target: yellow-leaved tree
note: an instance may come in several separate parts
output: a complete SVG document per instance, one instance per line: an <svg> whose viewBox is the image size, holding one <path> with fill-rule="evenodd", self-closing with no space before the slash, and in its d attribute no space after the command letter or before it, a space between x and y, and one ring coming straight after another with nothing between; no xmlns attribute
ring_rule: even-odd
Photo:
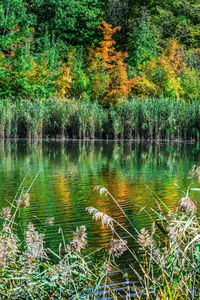
<svg viewBox="0 0 200 300"><path fill-rule="evenodd" d="M142 69L141 74L133 89L136 94L142 97L150 96L155 97L159 97L164 96L178 99L182 96L184 92L181 85L181 79L180 75L185 66L182 60L181 49L177 41L175 40L170 40L165 53L160 55L156 58L151 59Z"/></svg>
<svg viewBox="0 0 200 300"><path fill-rule="evenodd" d="M57 85L55 95L62 98L65 98L70 96L70 91L72 78L71 75L71 70L70 66L68 66L64 63L63 63L60 68L58 72L59 74L58 78L53 82Z"/></svg>

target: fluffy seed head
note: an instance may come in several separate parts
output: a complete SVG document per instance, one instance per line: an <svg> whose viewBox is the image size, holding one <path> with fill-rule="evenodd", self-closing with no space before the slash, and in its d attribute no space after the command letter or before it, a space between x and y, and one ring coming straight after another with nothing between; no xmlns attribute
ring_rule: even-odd
<svg viewBox="0 0 200 300"><path fill-rule="evenodd" d="M17 206L22 206L23 199L20 197L22 196L20 196L17 201Z"/></svg>
<svg viewBox="0 0 200 300"><path fill-rule="evenodd" d="M80 226L79 228L77 227L75 232L73 232L73 238L69 245L68 249L74 251L81 253L81 249L85 248L85 247L87 243L86 238L87 236L86 231L86 227L84 226Z"/></svg>
<svg viewBox="0 0 200 300"><path fill-rule="evenodd" d="M197 208L197 206L195 202L193 201L188 197L185 197L181 199L179 204L180 204L181 209L185 212L187 212L193 214L196 212Z"/></svg>
<svg viewBox="0 0 200 300"><path fill-rule="evenodd" d="M112 239L110 243L109 244L109 254L112 254L116 257L118 257L122 255L127 249L127 241L119 239Z"/></svg>
<svg viewBox="0 0 200 300"><path fill-rule="evenodd" d="M22 206L26 207L30 205L29 199L30 199L29 195L27 192L23 197L23 199Z"/></svg>
<svg viewBox="0 0 200 300"><path fill-rule="evenodd" d="M15 261L18 251L18 247L17 240L15 236L10 230L10 227L8 230L4 228L1 235L0 236L0 266L4 266L13 261Z"/></svg>
<svg viewBox="0 0 200 300"><path fill-rule="evenodd" d="M44 235L39 233L36 231L34 226L33 223L30 222L28 225L28 229L26 232L26 238L27 252L27 256L30 258L37 259L41 259L47 256L46 255L44 248Z"/></svg>
<svg viewBox="0 0 200 300"><path fill-rule="evenodd" d="M113 218L106 214L97 210L98 209L91 207L86 208L87 211L92 215L93 215L93 219L97 221L100 220L101 220L102 224L102 226L107 225L105 226L110 226L112 228L114 227L113 220Z"/></svg>
<svg viewBox="0 0 200 300"><path fill-rule="evenodd" d="M138 236L138 241L140 245L144 248L147 248L152 246L153 245L153 241L149 234L147 230L144 229L146 228L142 228Z"/></svg>
<svg viewBox="0 0 200 300"><path fill-rule="evenodd" d="M2 209L1 216L3 219L8 219L8 221L11 217L11 208L10 207L6 207Z"/></svg>
<svg viewBox="0 0 200 300"><path fill-rule="evenodd" d="M94 186L94 190L95 190L99 191L100 195L101 196L105 195L106 197L108 194L108 190L104 187L100 186L96 186L95 188Z"/></svg>
<svg viewBox="0 0 200 300"><path fill-rule="evenodd" d="M46 219L46 224L50 225L51 227L54 223L54 219L56 218L52 217L50 217Z"/></svg>
<svg viewBox="0 0 200 300"><path fill-rule="evenodd" d="M30 201L29 203L30 197L28 193L26 193L22 198L21 195L17 201L17 206L19 206L26 207L30 205Z"/></svg>

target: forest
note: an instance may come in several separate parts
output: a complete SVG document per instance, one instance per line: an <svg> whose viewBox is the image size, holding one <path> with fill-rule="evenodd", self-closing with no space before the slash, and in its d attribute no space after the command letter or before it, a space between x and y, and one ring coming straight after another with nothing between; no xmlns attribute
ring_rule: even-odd
<svg viewBox="0 0 200 300"><path fill-rule="evenodd" d="M198 139L200 130L198 123L199 119L200 65L200 0L171 0L165 1L149 0L143 1L123 0L39 0L35 1L9 0L1 0L0 7L0 94L1 136L13 137L22 135L22 131L26 137L38 136L29 131L30 120L43 114L38 107L45 111L54 127L49 137L58 133L62 136L79 137L99 137L126 138L134 137L155 138L174 138L174 132L161 133L169 122L169 128L173 127L177 137ZM66 110L69 106L73 110L80 112L83 106L88 112L85 120L83 114L78 115L79 123L89 123L90 112L99 107L96 111L107 115L107 121L99 125L101 133L89 133L90 129L87 125L81 126L74 133L67 127L67 123L70 118ZM125 135L120 125L123 121L121 115L126 120L125 114L134 119L124 125L130 133ZM8 111L12 111L12 117L17 107L23 114L22 118L11 118ZM51 110L58 106L59 115L54 111L55 119L46 112ZM181 122L185 121L186 114L188 118L183 131L180 127ZM41 136L46 137L46 133L40 125ZM58 122L64 120L66 115L65 125ZM107 132L106 126L113 129ZM148 100L150 109L152 113L148 112ZM145 108L149 114L146 118ZM138 121L138 116L143 121ZM44 118L42 125L46 122ZM161 108L163 102L165 106ZM187 121L192 118L192 122Z"/></svg>

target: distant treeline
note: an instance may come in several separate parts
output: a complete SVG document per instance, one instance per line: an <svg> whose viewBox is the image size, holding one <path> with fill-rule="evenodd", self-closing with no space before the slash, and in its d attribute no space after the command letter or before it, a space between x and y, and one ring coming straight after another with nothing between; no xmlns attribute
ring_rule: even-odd
<svg viewBox="0 0 200 300"><path fill-rule="evenodd" d="M52 98L44 101L37 100L33 101L20 99L18 101L10 99L0 101L0 138L24 138L33 139L44 138L95 139L154 139L158 140L169 139L185 139L189 140L193 139L200 140L200 106L196 101L192 103L166 99L133 99L125 101L116 107L104 108L96 102L86 101L81 101L57 99Z"/></svg>

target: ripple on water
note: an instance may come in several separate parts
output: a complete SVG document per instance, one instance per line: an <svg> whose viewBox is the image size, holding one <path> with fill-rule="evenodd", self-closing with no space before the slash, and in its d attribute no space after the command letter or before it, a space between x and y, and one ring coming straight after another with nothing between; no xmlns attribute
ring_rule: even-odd
<svg viewBox="0 0 200 300"><path fill-rule="evenodd" d="M109 228L102 228L100 223L93 220L86 210L87 207L92 206L106 213L114 218L134 235L136 233L111 197L99 195L98 191L94 191L94 187L98 185L105 186L118 202L123 210L139 231L143 227L150 229L151 221L146 211L150 212L158 209L156 201L160 198L170 209L175 210L180 199L184 194L189 184L188 174L193 165L198 163L200 154L197 145L173 144L173 148L169 144L135 143L95 142L47 142L29 143L25 141L10 141L5 145L1 142L0 153L0 207L6 206L8 201L12 200L26 173L30 168L30 172L25 181L23 187L25 193L40 168L41 171L30 192L30 207L23 211L20 216L20 221L24 230L31 219L41 230L45 230L46 236L46 241L53 249L57 249L62 236L57 232L61 225L66 241L70 240L77 226L86 225L90 249L95 249L107 245L112 235ZM55 217L55 226L45 226L46 219L50 217ZM128 238L129 244L136 246L130 238L120 230L122 237ZM198 193L193 193L197 201L200 197Z"/></svg>

